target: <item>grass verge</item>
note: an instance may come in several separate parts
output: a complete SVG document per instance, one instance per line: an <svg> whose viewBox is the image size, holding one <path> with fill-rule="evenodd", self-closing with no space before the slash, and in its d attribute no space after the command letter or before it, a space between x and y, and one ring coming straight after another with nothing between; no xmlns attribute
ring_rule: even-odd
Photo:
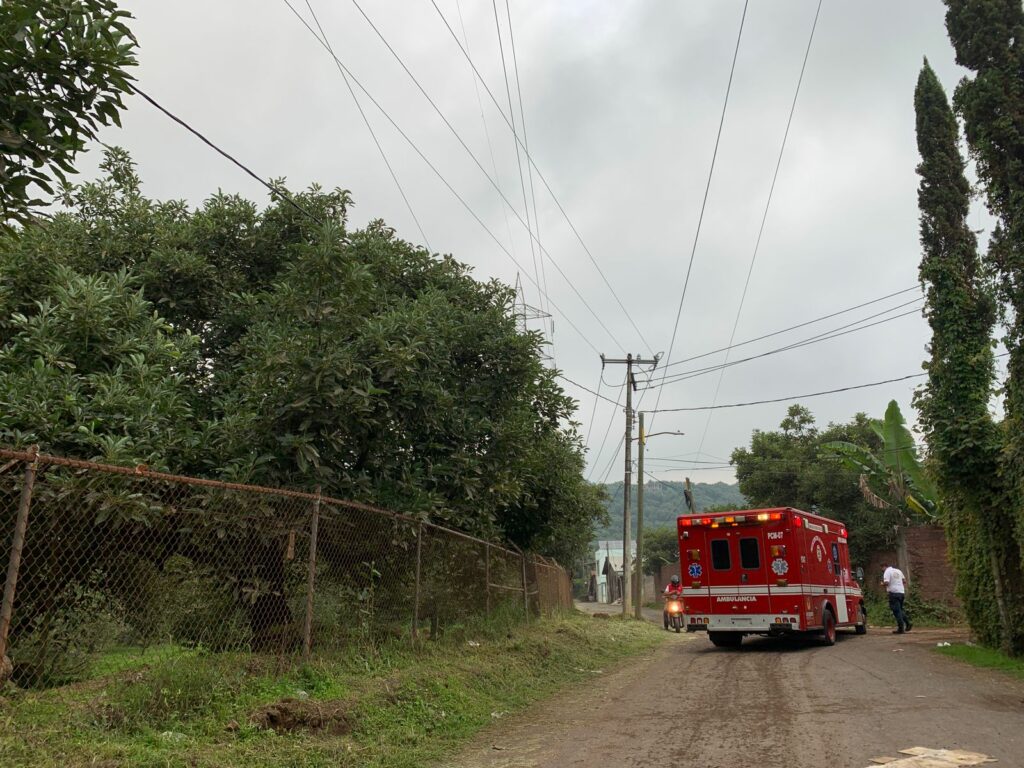
<svg viewBox="0 0 1024 768"><path fill-rule="evenodd" d="M622 659L658 645L664 635L648 623L567 615L518 626L498 621L462 627L416 650L399 641L325 657L281 675L276 674L275 659L160 647L157 653L133 657L123 650L102 669L111 673L100 679L43 692L19 691L0 698L0 766L66 767L82 765L115 766L354 766L410 768L439 760L496 718L520 710L570 684L587 680Z"/></svg>
<svg viewBox="0 0 1024 768"><path fill-rule="evenodd" d="M1002 652L997 650L974 645L958 644L934 648L938 653L980 667L998 670L1024 680L1024 658L1016 658L1008 656Z"/></svg>
<svg viewBox="0 0 1024 768"><path fill-rule="evenodd" d="M905 608L914 626L935 628L964 625L965 621L963 614L959 609L937 601L929 601L921 599L912 591L905 602ZM887 596L877 591L865 591L865 606L867 611L869 626L894 627L895 621L888 604Z"/></svg>

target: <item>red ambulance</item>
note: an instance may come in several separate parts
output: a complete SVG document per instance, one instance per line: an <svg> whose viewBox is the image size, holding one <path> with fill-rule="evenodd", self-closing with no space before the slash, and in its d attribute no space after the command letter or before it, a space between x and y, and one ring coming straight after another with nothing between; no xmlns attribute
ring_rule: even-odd
<svg viewBox="0 0 1024 768"><path fill-rule="evenodd" d="M850 568L847 531L843 523L792 508L776 508L686 515L677 518L685 629L689 632L706 631L712 643L720 647L738 647L744 635L753 634L776 636L800 633L819 633L830 646L835 643L837 628L854 628L857 634L865 634L867 627L862 591Z"/></svg>

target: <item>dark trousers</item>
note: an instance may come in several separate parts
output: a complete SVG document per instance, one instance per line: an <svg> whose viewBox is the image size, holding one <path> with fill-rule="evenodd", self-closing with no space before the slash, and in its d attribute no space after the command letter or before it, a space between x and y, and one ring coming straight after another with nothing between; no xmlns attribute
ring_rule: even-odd
<svg viewBox="0 0 1024 768"><path fill-rule="evenodd" d="M889 592L888 594L889 606L893 614L897 624L898 629L903 630L910 626L910 620L904 608L905 594Z"/></svg>

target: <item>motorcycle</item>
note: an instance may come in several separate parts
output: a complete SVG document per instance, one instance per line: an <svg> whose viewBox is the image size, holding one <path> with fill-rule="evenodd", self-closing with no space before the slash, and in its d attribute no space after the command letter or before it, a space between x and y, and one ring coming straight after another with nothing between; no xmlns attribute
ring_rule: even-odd
<svg viewBox="0 0 1024 768"><path fill-rule="evenodd" d="M663 610L664 630L674 629L679 634L683 627L683 602L681 596L673 594L665 595L665 606Z"/></svg>

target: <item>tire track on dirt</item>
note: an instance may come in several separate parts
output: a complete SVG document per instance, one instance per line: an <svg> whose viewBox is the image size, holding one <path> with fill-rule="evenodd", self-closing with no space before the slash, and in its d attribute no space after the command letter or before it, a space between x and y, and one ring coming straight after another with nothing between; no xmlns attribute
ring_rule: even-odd
<svg viewBox="0 0 1024 768"><path fill-rule="evenodd" d="M714 649L705 636L671 637L656 652L519 716L507 719L486 732L459 759L442 763L453 768L587 768L604 764L630 768L658 766L719 768L863 768L875 756L917 745L984 752L1000 759L1000 765L1021 766L1024 749L1024 682L947 660L930 651L937 639L956 639L955 634L931 632L911 638L872 633L863 638L843 633L834 647L823 647L813 638L782 640L748 638L738 650Z"/></svg>

